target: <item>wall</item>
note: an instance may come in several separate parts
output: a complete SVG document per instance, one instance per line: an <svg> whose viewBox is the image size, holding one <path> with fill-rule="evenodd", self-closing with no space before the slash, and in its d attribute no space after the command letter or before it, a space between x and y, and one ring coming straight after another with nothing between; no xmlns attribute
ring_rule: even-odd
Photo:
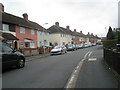
<svg viewBox="0 0 120 90"><path fill-rule="evenodd" d="M44 45L44 40L46 40L46 41L45 45L49 45L49 33L45 33L40 31L37 31L37 36L38 40L37 44L38 42L38 47L40 47ZM40 44L40 42L41 42L41 43Z"/></svg>
<svg viewBox="0 0 120 90"><path fill-rule="evenodd" d="M58 43L58 45L63 45L63 41L65 44L70 43L71 43L72 40L72 36L71 35L67 35L63 34L65 35L62 34L62 38L60 32L59 34L57 33L55 34L50 34L49 39L50 43L51 42L53 43L51 44Z"/></svg>
<svg viewBox="0 0 120 90"><path fill-rule="evenodd" d="M16 26L16 37L20 40L16 42L18 42L18 48L24 48L24 46L22 47L19 46L21 40L23 43L25 38L31 39L35 41L34 44L35 42L35 48L37 48L37 34L36 30L34 35L31 34L31 29L25 28L25 33L20 33L19 29L21 28L18 26Z"/></svg>

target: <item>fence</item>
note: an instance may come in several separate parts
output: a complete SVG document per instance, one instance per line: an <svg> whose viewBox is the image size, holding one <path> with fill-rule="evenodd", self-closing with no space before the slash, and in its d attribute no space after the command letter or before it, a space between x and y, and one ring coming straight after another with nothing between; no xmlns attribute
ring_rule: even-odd
<svg viewBox="0 0 120 90"><path fill-rule="evenodd" d="M38 54L49 53L51 49L52 48L24 48L17 50L22 53L26 56L37 55Z"/></svg>
<svg viewBox="0 0 120 90"><path fill-rule="evenodd" d="M103 51L104 55L104 58L110 67L112 67L119 75L120 73L120 52L113 51L109 49L104 48L104 53Z"/></svg>

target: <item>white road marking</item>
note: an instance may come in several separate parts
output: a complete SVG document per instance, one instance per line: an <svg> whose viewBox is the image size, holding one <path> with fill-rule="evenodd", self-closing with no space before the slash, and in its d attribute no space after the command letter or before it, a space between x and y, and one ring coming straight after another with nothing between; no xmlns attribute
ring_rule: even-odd
<svg viewBox="0 0 120 90"><path fill-rule="evenodd" d="M81 69L84 61L86 59L82 59L76 67L71 76L69 80L68 81L67 85L65 86L66 90L69 90L71 88L75 88L78 76Z"/></svg>
<svg viewBox="0 0 120 90"><path fill-rule="evenodd" d="M72 74L67 83L65 87L66 89L67 90L72 89L70 88L75 88L77 81L79 73L80 72L84 62L86 60L87 56L90 57L92 53L92 51L88 51L84 56L84 59L81 60L75 68ZM91 60L96 60L94 59L88 59Z"/></svg>
<svg viewBox="0 0 120 90"><path fill-rule="evenodd" d="M89 58L91 56L92 52L93 51L91 51L88 56Z"/></svg>
<svg viewBox="0 0 120 90"><path fill-rule="evenodd" d="M98 59L96 58L89 58L88 61L96 61Z"/></svg>
<svg viewBox="0 0 120 90"><path fill-rule="evenodd" d="M85 59L90 52L89 50L85 55L84 58Z"/></svg>

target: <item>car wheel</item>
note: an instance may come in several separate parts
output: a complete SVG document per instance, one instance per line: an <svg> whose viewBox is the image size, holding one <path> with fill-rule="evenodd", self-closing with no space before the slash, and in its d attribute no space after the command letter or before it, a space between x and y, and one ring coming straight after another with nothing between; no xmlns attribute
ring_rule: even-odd
<svg viewBox="0 0 120 90"><path fill-rule="evenodd" d="M64 52L67 53L67 51Z"/></svg>
<svg viewBox="0 0 120 90"><path fill-rule="evenodd" d="M25 62L23 58L20 58L18 61L17 68L23 68L25 66Z"/></svg>

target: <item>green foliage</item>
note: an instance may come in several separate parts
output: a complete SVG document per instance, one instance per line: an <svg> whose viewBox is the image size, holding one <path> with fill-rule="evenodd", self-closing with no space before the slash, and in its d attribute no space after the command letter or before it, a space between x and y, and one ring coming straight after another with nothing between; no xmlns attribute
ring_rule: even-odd
<svg viewBox="0 0 120 90"><path fill-rule="evenodd" d="M111 40L115 38L114 34L111 27L110 26L107 34L107 40Z"/></svg>
<svg viewBox="0 0 120 90"><path fill-rule="evenodd" d="M120 43L120 32L118 32L118 39L117 37L118 40L119 45Z"/></svg>
<svg viewBox="0 0 120 90"><path fill-rule="evenodd" d="M117 45L117 39L113 39L115 40L107 40L103 41L103 45L105 48L112 49L117 49L116 43Z"/></svg>

